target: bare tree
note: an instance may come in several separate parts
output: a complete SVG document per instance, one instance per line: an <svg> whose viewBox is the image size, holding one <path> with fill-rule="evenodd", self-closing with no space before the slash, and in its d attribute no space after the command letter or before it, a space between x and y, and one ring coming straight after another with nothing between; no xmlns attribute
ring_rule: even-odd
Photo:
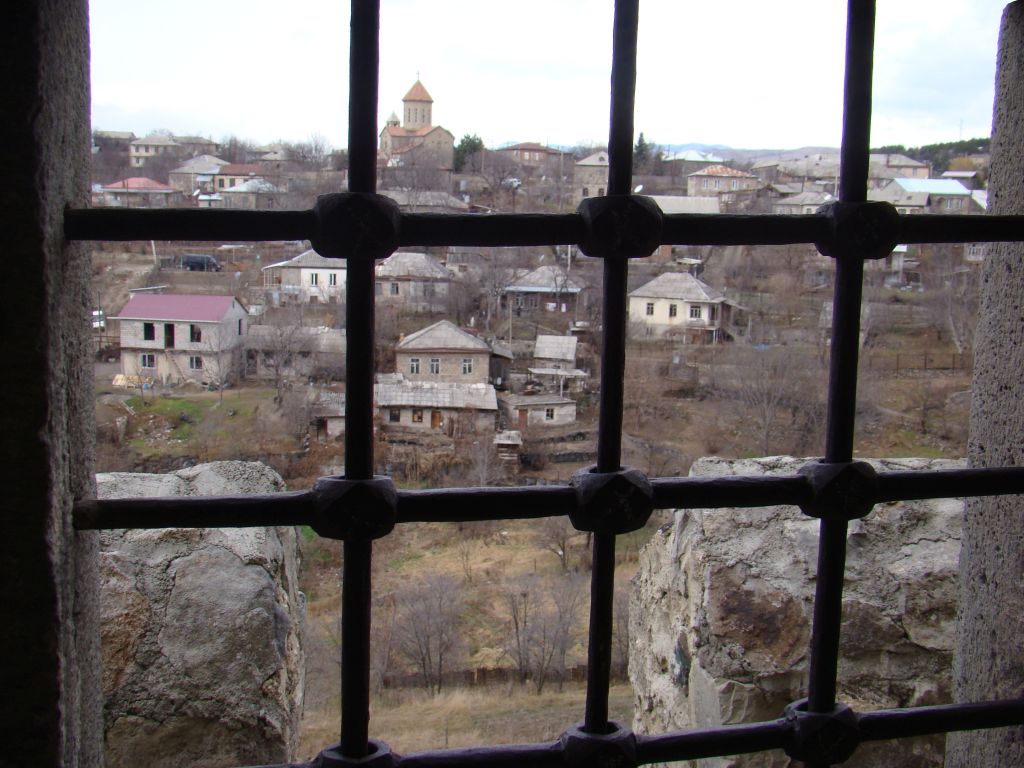
<svg viewBox="0 0 1024 768"><path fill-rule="evenodd" d="M398 653L417 670L426 689L432 693L438 693L442 690L444 672L453 662L458 650L458 626L462 605L462 596L457 582L448 576L433 576L426 579L423 584L404 590L398 594L398 609L395 625L395 647Z"/></svg>
<svg viewBox="0 0 1024 768"><path fill-rule="evenodd" d="M373 610L373 619L371 623L371 685L379 692L384 686L386 679L392 672L395 653L395 634L397 610L396 600L394 594L388 594L374 601Z"/></svg>
<svg viewBox="0 0 1024 768"><path fill-rule="evenodd" d="M932 316L934 325L941 340L942 330L946 331L958 354L962 354L973 345L974 331L978 317L980 286L980 270L964 263L962 256L962 244L934 244L926 250L922 265L922 280L925 290L925 302Z"/></svg>
<svg viewBox="0 0 1024 768"><path fill-rule="evenodd" d="M576 632L579 626L580 615L584 608L588 593L586 577L575 574L565 574L552 585L552 590L554 635L553 639L554 649L552 671L558 681L558 687L560 691L566 679L571 650L576 641Z"/></svg>
<svg viewBox="0 0 1024 768"><path fill-rule="evenodd" d="M533 534L534 541L537 546L554 554L558 557L563 572L568 571L570 562L570 542L579 534L569 521L567 517L561 516L543 518Z"/></svg>
<svg viewBox="0 0 1024 768"><path fill-rule="evenodd" d="M255 352L260 356L263 366L272 373L275 391L274 402L279 405L283 404L288 375L293 369L294 356L308 351L308 338L302 326L302 304L279 308L269 311L261 324L250 329L250 337L257 348Z"/></svg>

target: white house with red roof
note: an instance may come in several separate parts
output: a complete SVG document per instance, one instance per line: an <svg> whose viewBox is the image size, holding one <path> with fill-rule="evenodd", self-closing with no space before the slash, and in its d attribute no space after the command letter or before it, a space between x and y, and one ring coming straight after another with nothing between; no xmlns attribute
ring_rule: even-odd
<svg viewBox="0 0 1024 768"><path fill-rule="evenodd" d="M169 384L191 381L203 384L222 385L231 381L240 369L243 337L247 331L248 314L245 307L233 296L172 294L134 293L115 319L120 321L120 336L122 371L130 380Z"/></svg>
<svg viewBox="0 0 1024 768"><path fill-rule="evenodd" d="M687 175L687 196L729 196L738 192L756 189L760 187L761 183L757 176L720 164L707 167Z"/></svg>

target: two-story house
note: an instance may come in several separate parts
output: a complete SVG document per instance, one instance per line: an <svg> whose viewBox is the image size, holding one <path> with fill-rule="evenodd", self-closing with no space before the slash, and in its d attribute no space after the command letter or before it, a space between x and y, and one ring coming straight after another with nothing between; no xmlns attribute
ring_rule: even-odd
<svg viewBox="0 0 1024 768"><path fill-rule="evenodd" d="M318 303L338 303L343 301L347 276L347 265L344 259L327 259L311 249L289 260L275 263L262 268L263 285L271 304L276 305L289 302Z"/></svg>
<svg viewBox="0 0 1024 768"><path fill-rule="evenodd" d="M582 296L584 286L560 266L545 265L515 277L504 289L502 295L502 307L510 306L516 314L540 310L554 312L574 314L583 307L584 302Z"/></svg>
<svg viewBox="0 0 1024 768"><path fill-rule="evenodd" d="M495 389L489 382L489 366L492 350L485 341L459 328L448 320L442 320L402 339L396 346L396 374L378 374L375 395L382 426L441 431L451 435L456 435L493 430L497 406Z"/></svg>
<svg viewBox="0 0 1024 768"><path fill-rule="evenodd" d="M628 316L634 336L642 338L678 337L687 343L714 343L722 341L731 318L731 305L722 293L702 282L689 273L666 272L628 294Z"/></svg>
<svg viewBox="0 0 1024 768"><path fill-rule="evenodd" d="M897 178L879 188L868 191L868 199L872 201L885 201L895 206L900 213L965 214L974 212L971 191L958 181L953 179Z"/></svg>
<svg viewBox="0 0 1024 768"><path fill-rule="evenodd" d="M120 336L122 372L132 380L168 384L192 381L203 384L223 385L236 377L240 368L242 343L247 327L247 310L234 296L134 293L115 319L120 320Z"/></svg>
<svg viewBox="0 0 1024 768"><path fill-rule="evenodd" d="M180 205L183 201L181 194L174 188L152 179L144 177L131 177L94 188L91 201L94 206L136 208L160 208Z"/></svg>
<svg viewBox="0 0 1024 768"><path fill-rule="evenodd" d="M594 153L582 159L575 164L574 175L575 198L577 202L589 197L604 196L607 188L609 165L608 152L603 150Z"/></svg>
<svg viewBox="0 0 1024 768"><path fill-rule="evenodd" d="M687 176L687 196L718 196L728 200L739 192L753 190L760 187L761 183L757 176L722 165L718 164L708 166Z"/></svg>

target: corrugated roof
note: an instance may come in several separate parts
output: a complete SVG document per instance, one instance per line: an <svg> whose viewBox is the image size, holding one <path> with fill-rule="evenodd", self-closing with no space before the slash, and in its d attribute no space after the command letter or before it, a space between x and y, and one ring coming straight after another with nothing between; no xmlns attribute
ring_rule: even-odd
<svg viewBox="0 0 1024 768"><path fill-rule="evenodd" d="M341 269L347 269L347 262L343 259L330 259L319 255L314 249L310 249L293 258L266 266L263 270L275 268L290 267L318 268Z"/></svg>
<svg viewBox="0 0 1024 768"><path fill-rule="evenodd" d="M168 294L137 293L132 295L115 319L155 320L191 322L220 322L237 301L233 296L216 295Z"/></svg>
<svg viewBox="0 0 1024 768"><path fill-rule="evenodd" d="M720 210L720 198L716 196L706 196L651 195L650 198L655 201L664 214L685 213L719 214Z"/></svg>
<svg viewBox="0 0 1024 768"><path fill-rule="evenodd" d="M149 178L143 177L132 177L114 182L102 187L106 190L119 191L140 191L163 192L176 192L175 188L169 186Z"/></svg>
<svg viewBox="0 0 1024 768"><path fill-rule="evenodd" d="M953 179L928 179L906 178L895 178L894 183L899 185L904 191L912 193L923 193L939 195L969 195L970 191L961 183Z"/></svg>
<svg viewBox="0 0 1024 768"><path fill-rule="evenodd" d="M488 384L465 384L433 382L408 381L400 374L378 374L374 390L375 399L379 407L452 408L456 409L497 410L496 393L493 386Z"/></svg>
<svg viewBox="0 0 1024 768"><path fill-rule="evenodd" d="M376 277L391 278L415 278L448 280L452 279L452 273L443 266L433 257L426 253L414 252L396 252L376 266Z"/></svg>
<svg viewBox="0 0 1024 768"><path fill-rule="evenodd" d="M433 102L432 98L418 78L417 80L407 93L403 98L402 101Z"/></svg>
<svg viewBox="0 0 1024 768"><path fill-rule="evenodd" d="M738 178L758 178L754 175L725 166L724 165L716 164L707 167L693 173L688 174L688 177L701 176L712 176Z"/></svg>
<svg viewBox="0 0 1024 768"><path fill-rule="evenodd" d="M490 353L490 346L483 340L461 329L453 323L447 320L442 320L407 336L396 345L396 350L406 351L415 350L440 350L444 349L485 351Z"/></svg>
<svg viewBox="0 0 1024 768"><path fill-rule="evenodd" d="M564 271L561 267L549 266L542 266L516 279L504 289L508 292L533 293L580 293L582 286Z"/></svg>
<svg viewBox="0 0 1024 768"><path fill-rule="evenodd" d="M575 362L578 339L574 336L564 336L537 334L534 352L534 357L542 359L564 360L571 362Z"/></svg>
<svg viewBox="0 0 1024 768"><path fill-rule="evenodd" d="M630 292L629 295L641 298L660 298L677 299L691 301L718 302L726 300L724 295L715 289L702 282L689 273L667 272L662 274L640 287Z"/></svg>

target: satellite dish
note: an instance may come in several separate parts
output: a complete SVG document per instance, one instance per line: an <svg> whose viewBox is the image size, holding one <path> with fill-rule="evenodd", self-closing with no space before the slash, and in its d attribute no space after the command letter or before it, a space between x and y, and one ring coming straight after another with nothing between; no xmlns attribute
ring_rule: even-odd
<svg viewBox="0 0 1024 768"><path fill-rule="evenodd" d="M643 188L643 184L638 184L633 190L633 194L637 194L641 192Z"/></svg>

